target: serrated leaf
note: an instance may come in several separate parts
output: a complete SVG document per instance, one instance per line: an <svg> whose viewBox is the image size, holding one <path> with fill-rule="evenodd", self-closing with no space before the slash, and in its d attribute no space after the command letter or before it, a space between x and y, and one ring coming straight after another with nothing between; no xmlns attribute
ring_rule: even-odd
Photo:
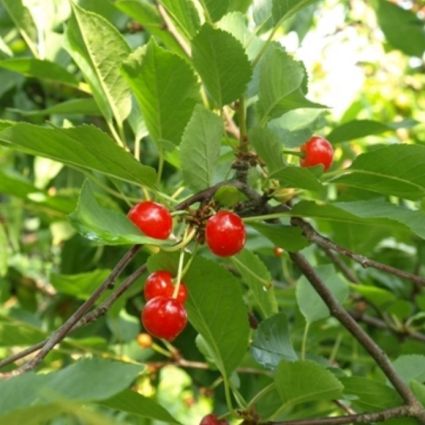
<svg viewBox="0 0 425 425"><path fill-rule="evenodd" d="M273 0L272 5L272 12L273 20L275 24L281 23L285 20L289 18L304 8L317 1L318 0L284 0L286 1L278 0Z"/></svg>
<svg viewBox="0 0 425 425"><path fill-rule="evenodd" d="M415 12L407 10L386 0L377 0L376 5L376 13L379 25L388 41L391 45L409 55L414 56L421 57L425 50L425 26L424 21L420 19L416 16Z"/></svg>
<svg viewBox="0 0 425 425"><path fill-rule="evenodd" d="M343 385L333 374L317 363L310 361L298 361L294 362L282 361L278 366L275 377L275 384L284 404L291 407L298 404L314 401L329 400L337 399L342 395Z"/></svg>
<svg viewBox="0 0 425 425"><path fill-rule="evenodd" d="M101 16L83 9L72 2L75 20L71 20L68 30L68 39L74 48L69 51L80 67L88 82L92 86L93 94L102 111L110 109L120 127L129 114L131 109L131 99L129 87L121 75L121 68L123 61L127 58L131 51L126 42L119 32L111 23ZM109 119L109 113L104 118ZM90 72L87 68L88 63L90 67Z"/></svg>
<svg viewBox="0 0 425 425"><path fill-rule="evenodd" d="M318 170L318 167L312 168L304 168L297 166L289 165L270 174L269 178L277 179L282 187L291 188L298 188L313 191L319 191L323 190L323 186L316 177L317 171L320 173L321 170Z"/></svg>
<svg viewBox="0 0 425 425"><path fill-rule="evenodd" d="M220 117L206 109L199 104L195 109L183 135L180 150L181 162L184 181L189 187L195 191L199 191L208 187L212 184L214 172L219 159L221 141L224 135L224 123Z"/></svg>
<svg viewBox="0 0 425 425"><path fill-rule="evenodd" d="M249 334L248 317L248 312L243 300L243 296L239 281L232 274L215 263L201 258L196 258L193 262L189 271L184 278L189 290L189 298L186 305L190 321L194 327L204 338L214 356L215 363L222 374L229 376L238 365L247 351Z"/></svg>
<svg viewBox="0 0 425 425"><path fill-rule="evenodd" d="M148 0L119 0L114 3L114 6L132 18L139 23L151 34L157 39L161 41L164 45L173 52L183 56L185 55L181 47L169 31L164 31L164 22L157 8Z"/></svg>
<svg viewBox="0 0 425 425"><path fill-rule="evenodd" d="M385 229L393 229L398 228L405 231L410 231L423 239L425 238L425 214L420 211L414 211L404 207L392 204L380 198L376 199L372 199L349 202L338 202L331 204L317 204L311 201L302 201L293 207L292 214L296 216L311 217L319 218L330 221L347 223L368 225Z"/></svg>
<svg viewBox="0 0 425 425"><path fill-rule="evenodd" d="M270 173L277 171L285 167L282 151L282 145L276 134L268 128L255 128L250 131L249 136L250 143L252 144L260 158L265 162Z"/></svg>
<svg viewBox="0 0 425 425"><path fill-rule="evenodd" d="M242 278L243 282L247 284L253 296L254 300L262 314L264 318L270 317L274 313L276 312L277 306L272 287L272 278L269 271L266 266L257 255L246 249L233 258L232 256L232 261L240 273Z"/></svg>
<svg viewBox="0 0 425 425"><path fill-rule="evenodd" d="M128 81L136 97L145 120L150 134L156 142L163 146L167 144L178 144L195 106L199 99L199 88L194 74L187 62L178 56L159 47L154 41L150 41L146 49L136 51L124 65L124 71Z"/></svg>
<svg viewBox="0 0 425 425"><path fill-rule="evenodd" d="M422 199L425 195L425 172L421 172L425 159L425 146L421 145L400 145L383 146L361 155L354 160L351 166L344 175L334 180L335 182L387 195L393 195L413 200Z"/></svg>
<svg viewBox="0 0 425 425"><path fill-rule="evenodd" d="M37 28L35 24L34 20L28 8L24 4L22 0L1 0L4 7L18 29L22 37L29 47L32 53L37 57Z"/></svg>
<svg viewBox="0 0 425 425"><path fill-rule="evenodd" d="M295 252L303 249L311 243L303 236L301 229L291 226L279 224L280 225L261 223L249 223L253 227L259 232L268 239L276 246L280 247L289 252Z"/></svg>
<svg viewBox="0 0 425 425"><path fill-rule="evenodd" d="M100 110L94 100L90 98L83 98L79 99L72 99L56 104L44 109L38 110L33 110L29 111L27 110L10 108L10 110L16 113L26 116L34 116L32 117L57 114L72 115L76 114L87 115L92 115L96 116L101 114Z"/></svg>
<svg viewBox="0 0 425 425"><path fill-rule="evenodd" d="M193 63L201 77L211 98L220 107L235 100L243 94L250 79L252 71L248 58L240 42L229 33L218 29L213 28L205 23L192 42Z"/></svg>
<svg viewBox="0 0 425 425"><path fill-rule="evenodd" d="M394 366L398 373L407 384L414 380L421 383L425 382L425 356L423 355L411 354L413 355L403 355L397 358L394 362Z"/></svg>
<svg viewBox="0 0 425 425"><path fill-rule="evenodd" d="M144 367L137 365L101 359L90 359L77 362L58 372L40 375L29 373L0 382L0 389L2 396L0 403L0 411L2 415L30 405L42 406L51 404L54 400L93 401L98 401L110 398L128 387Z"/></svg>
<svg viewBox="0 0 425 425"><path fill-rule="evenodd" d="M177 420L173 418L169 412L154 400L127 389L111 398L101 402L101 404L107 407L141 417L170 424L181 424Z"/></svg>
<svg viewBox="0 0 425 425"><path fill-rule="evenodd" d="M330 316L330 312L329 309L311 285L309 281L303 276L297 281L296 294L297 302L301 312L308 323L312 323ZM342 278L339 274L337 274L333 266L329 265L324 265L320 266L316 266L315 270L318 275L337 300L342 304L348 296L349 292L349 288L347 283Z"/></svg>
<svg viewBox="0 0 425 425"><path fill-rule="evenodd" d="M86 182L82 187L78 204L76 210L70 215L70 219L74 227L86 238L98 244L111 245L142 244L156 245L167 244L166 241L149 238L143 235L122 212L101 206L96 199L95 193L90 183Z"/></svg>
<svg viewBox="0 0 425 425"><path fill-rule="evenodd" d="M72 86L78 86L78 82L75 76L62 67L55 63L45 60L41 60L33 58L23 58L13 58L0 60L0 67L26 76L43 80L47 80Z"/></svg>
<svg viewBox="0 0 425 425"><path fill-rule="evenodd" d="M292 93L300 88L306 76L305 71L301 63L295 60L281 48L273 44L259 64L259 89L258 112L260 125L264 126L269 119L277 117L283 114L283 111L287 110L287 106L283 104L284 100Z"/></svg>
<svg viewBox="0 0 425 425"><path fill-rule="evenodd" d="M375 121L369 120L355 120L345 123L340 126L335 128L326 138L333 143L344 142L360 138L371 135L376 135L381 134L388 131L395 131L397 127L394 125L390 125Z"/></svg>
<svg viewBox="0 0 425 425"><path fill-rule="evenodd" d="M378 410L399 406L402 400L395 390L384 383L361 377L344 377L340 379L344 387L344 395L351 396L356 396L354 402L355 407L365 411Z"/></svg>
<svg viewBox="0 0 425 425"><path fill-rule="evenodd" d="M281 361L284 360L292 361L297 360L297 356L292 345L289 330L289 325L287 316L283 313L279 313L261 322L256 331L252 345L251 351L255 360L266 368L274 370Z"/></svg>
<svg viewBox="0 0 425 425"><path fill-rule="evenodd" d="M153 168L140 164L133 156L121 148L105 133L93 126L83 126L65 129L51 128L22 123L8 128L0 132L0 140L12 149L35 155L43 156L83 170L97 171L112 177L140 185L154 186L156 181L156 174Z"/></svg>
<svg viewBox="0 0 425 425"><path fill-rule="evenodd" d="M162 0L162 4L167 10L170 15L187 38L190 39L194 37L198 30L200 26L200 19L197 11L195 7L193 2L189 0Z"/></svg>

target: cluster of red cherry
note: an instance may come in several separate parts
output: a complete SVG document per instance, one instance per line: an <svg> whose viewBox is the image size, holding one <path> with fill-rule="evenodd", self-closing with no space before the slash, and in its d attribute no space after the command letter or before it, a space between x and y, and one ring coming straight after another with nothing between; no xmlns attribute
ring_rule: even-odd
<svg viewBox="0 0 425 425"><path fill-rule="evenodd" d="M181 333L187 324L187 314L184 306L187 296L187 289L184 283L178 281L174 286L172 274L165 270L161 270L153 273L147 278L144 289L146 304L142 312L141 317L144 327L151 335L171 341ZM205 228L205 241L210 250L217 256L226 257L234 255L242 249L245 243L246 236L244 224L241 218L233 212L225 210L221 210L208 219ZM162 240L168 239L172 231L173 223L172 216L166 207L158 203L150 201L144 201L135 205L128 214L129 219L147 236ZM317 136L312 136L301 148L303 155L300 166L309 167L321 164L326 171L331 165L333 157L333 151L332 146L327 140Z"/></svg>
<svg viewBox="0 0 425 425"><path fill-rule="evenodd" d="M172 274L164 269L150 274L145 283L144 290L144 295L147 302L143 309L141 317L144 328L153 336L171 341L181 333L187 324L187 314L184 306L187 296L187 288L183 282L177 282L174 286ZM246 236L243 221L238 215L230 211L222 210L210 217L205 225L205 240L210 250L215 254L222 257L232 256L241 250L245 243ZM158 239L168 239L172 230L172 216L166 207L158 203L150 201L144 201L135 205L130 211L127 217L147 236Z"/></svg>

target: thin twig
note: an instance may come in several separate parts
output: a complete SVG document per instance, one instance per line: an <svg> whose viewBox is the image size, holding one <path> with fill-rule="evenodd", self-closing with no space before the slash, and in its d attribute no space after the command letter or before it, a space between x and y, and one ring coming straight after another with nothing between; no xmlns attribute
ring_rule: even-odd
<svg viewBox="0 0 425 425"><path fill-rule="evenodd" d="M329 249L350 258L365 268L371 267L394 275L400 278L411 281L416 284L425 285L425 278L415 274L401 270L391 266L378 262L367 257L356 253L346 248L339 246L334 242L318 233L311 225L304 220L298 217L292 217L291 222L302 229L305 236L311 241L324 248Z"/></svg>
<svg viewBox="0 0 425 425"><path fill-rule="evenodd" d="M112 287L115 281L123 271L128 264L135 256L140 249L140 245L136 245L129 249L116 265L110 274L105 280L92 294L65 322L64 324L51 334L35 357L13 372L15 374L19 374L34 369L54 347L58 343L66 337L71 330L90 309L104 292Z"/></svg>
<svg viewBox="0 0 425 425"><path fill-rule="evenodd" d="M390 326L384 321L378 318L363 314L356 311L351 311L350 314L355 320L360 321L366 324L380 329L387 330L399 336L411 338L425 343L425 334L407 329L403 329L399 330L396 328Z"/></svg>
<svg viewBox="0 0 425 425"><path fill-rule="evenodd" d="M414 416L423 424L425 424L425 410L419 402L409 387L403 380L394 367L386 354L364 330L359 325L339 303L328 288L305 258L301 253L289 253L290 257L309 281L318 294L329 308L330 312L356 339L370 355L385 374L396 390L411 409L415 412Z"/></svg>
<svg viewBox="0 0 425 425"><path fill-rule="evenodd" d="M124 294L129 287L136 282L139 277L146 271L147 267L148 266L144 265L140 267L128 277L127 277L119 287L115 289L109 297L105 301L92 311L83 316L70 330L68 334L89 324L105 314L115 301ZM29 355L36 351L40 350L47 342L48 338L26 349L8 357L0 362L0 368L12 363Z"/></svg>
<svg viewBox="0 0 425 425"><path fill-rule="evenodd" d="M329 258L348 280L354 283L358 283L358 278L354 272L334 251L327 247L321 246L322 249Z"/></svg>
<svg viewBox="0 0 425 425"><path fill-rule="evenodd" d="M336 417L331 418L294 420L274 422L268 422L262 425L334 425L357 424L369 424L375 422L382 422L393 418L415 416L410 406L402 406L394 408L388 409L379 412L358 414Z"/></svg>

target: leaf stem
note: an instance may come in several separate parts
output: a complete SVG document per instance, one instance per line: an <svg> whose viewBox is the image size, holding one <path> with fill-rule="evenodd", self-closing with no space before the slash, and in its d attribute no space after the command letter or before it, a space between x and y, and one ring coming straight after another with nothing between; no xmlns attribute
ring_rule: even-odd
<svg viewBox="0 0 425 425"><path fill-rule="evenodd" d="M304 329L303 337L302 341L301 354L301 360L303 360L304 361L306 357L306 351L308 336L310 328L310 322L306 321L306 323Z"/></svg>

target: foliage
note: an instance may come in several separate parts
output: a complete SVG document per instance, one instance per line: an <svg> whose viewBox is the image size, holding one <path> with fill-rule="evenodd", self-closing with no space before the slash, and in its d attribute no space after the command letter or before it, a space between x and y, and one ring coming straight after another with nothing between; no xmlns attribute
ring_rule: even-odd
<svg viewBox="0 0 425 425"><path fill-rule="evenodd" d="M1 0L0 5L0 271L0 327L1 379L0 423L29 425L116 424L199 424L202 417L214 411L234 424L296 424L301 418L329 418L351 414L373 413L367 423L408 424L425 423L425 315L424 264L425 256L425 10L419 1L201 0ZM143 283L149 271L165 270L182 277L188 288L188 326L174 342L149 340L140 322ZM206 218L219 209L232 209L245 219L247 242L243 251L229 258L216 257L205 247L203 233ZM147 197L166 205L175 217L172 238L160 241L142 235L125 215L132 205ZM315 133L329 139L336 151L331 169L300 167L300 147ZM344 49L357 57L349 74ZM18 354L31 345L40 358ZM65 329L61 327L73 313L77 319ZM59 336L50 347L44 341ZM366 342L361 329L372 337Z"/></svg>

